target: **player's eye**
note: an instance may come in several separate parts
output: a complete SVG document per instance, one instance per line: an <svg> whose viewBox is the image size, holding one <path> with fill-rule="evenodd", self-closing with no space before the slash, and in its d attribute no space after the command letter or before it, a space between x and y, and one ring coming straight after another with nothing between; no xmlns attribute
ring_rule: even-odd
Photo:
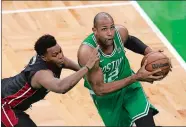
<svg viewBox="0 0 186 127"><path fill-rule="evenodd" d="M106 28L101 29L104 31L105 31L108 29Z"/></svg>
<svg viewBox="0 0 186 127"><path fill-rule="evenodd" d="M115 27L116 26L111 26L111 29L114 29Z"/></svg>
<svg viewBox="0 0 186 127"><path fill-rule="evenodd" d="M52 53L52 57L55 57L59 54L57 53L53 54Z"/></svg>

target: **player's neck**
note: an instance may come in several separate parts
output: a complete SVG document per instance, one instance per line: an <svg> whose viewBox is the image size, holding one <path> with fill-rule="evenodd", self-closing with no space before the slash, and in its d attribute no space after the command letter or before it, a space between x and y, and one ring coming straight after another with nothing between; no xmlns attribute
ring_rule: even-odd
<svg viewBox="0 0 186 127"><path fill-rule="evenodd" d="M101 46L100 44L100 48L104 54L109 55L111 55L114 49L114 45L105 46Z"/></svg>

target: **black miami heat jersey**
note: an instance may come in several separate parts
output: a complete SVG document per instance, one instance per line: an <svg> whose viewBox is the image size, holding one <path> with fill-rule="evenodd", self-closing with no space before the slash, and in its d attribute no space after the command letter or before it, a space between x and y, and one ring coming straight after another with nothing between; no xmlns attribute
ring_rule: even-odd
<svg viewBox="0 0 186 127"><path fill-rule="evenodd" d="M28 109L31 105L32 104L42 99L46 96L49 91L43 87L39 89L34 89L31 85L31 80L33 76L37 71L42 70L50 69L53 73L56 78L59 78L61 74L62 68L63 66L60 68L54 65L51 66L51 63L50 66L39 56L37 55L35 56L33 56L27 66L18 74L12 77L3 79L1 81L1 97L3 101L2 104L5 103L9 105L12 109L16 109L24 111Z"/></svg>

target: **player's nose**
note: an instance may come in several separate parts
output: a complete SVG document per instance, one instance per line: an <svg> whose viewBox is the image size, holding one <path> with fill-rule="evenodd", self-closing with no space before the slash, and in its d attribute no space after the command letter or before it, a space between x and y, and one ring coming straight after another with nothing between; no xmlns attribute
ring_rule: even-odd
<svg viewBox="0 0 186 127"><path fill-rule="evenodd" d="M59 53L58 55L58 59L63 60L64 58L62 53Z"/></svg>
<svg viewBox="0 0 186 127"><path fill-rule="evenodd" d="M107 33L108 36L111 36L112 34L111 30L108 30Z"/></svg>

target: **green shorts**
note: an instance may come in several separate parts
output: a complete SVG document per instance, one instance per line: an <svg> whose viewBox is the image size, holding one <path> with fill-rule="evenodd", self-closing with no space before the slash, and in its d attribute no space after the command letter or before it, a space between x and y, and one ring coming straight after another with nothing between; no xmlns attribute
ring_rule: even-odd
<svg viewBox="0 0 186 127"><path fill-rule="evenodd" d="M134 121L148 114L149 108L151 108L153 109L153 113L154 115L158 113L158 110L151 105L147 99L142 87L139 83L140 82L136 82L116 92L102 96L97 96L92 92L94 91L90 91L94 102L103 121L106 127L107 126L124 126L128 127L133 125ZM138 83L137 85L135 84Z"/></svg>

